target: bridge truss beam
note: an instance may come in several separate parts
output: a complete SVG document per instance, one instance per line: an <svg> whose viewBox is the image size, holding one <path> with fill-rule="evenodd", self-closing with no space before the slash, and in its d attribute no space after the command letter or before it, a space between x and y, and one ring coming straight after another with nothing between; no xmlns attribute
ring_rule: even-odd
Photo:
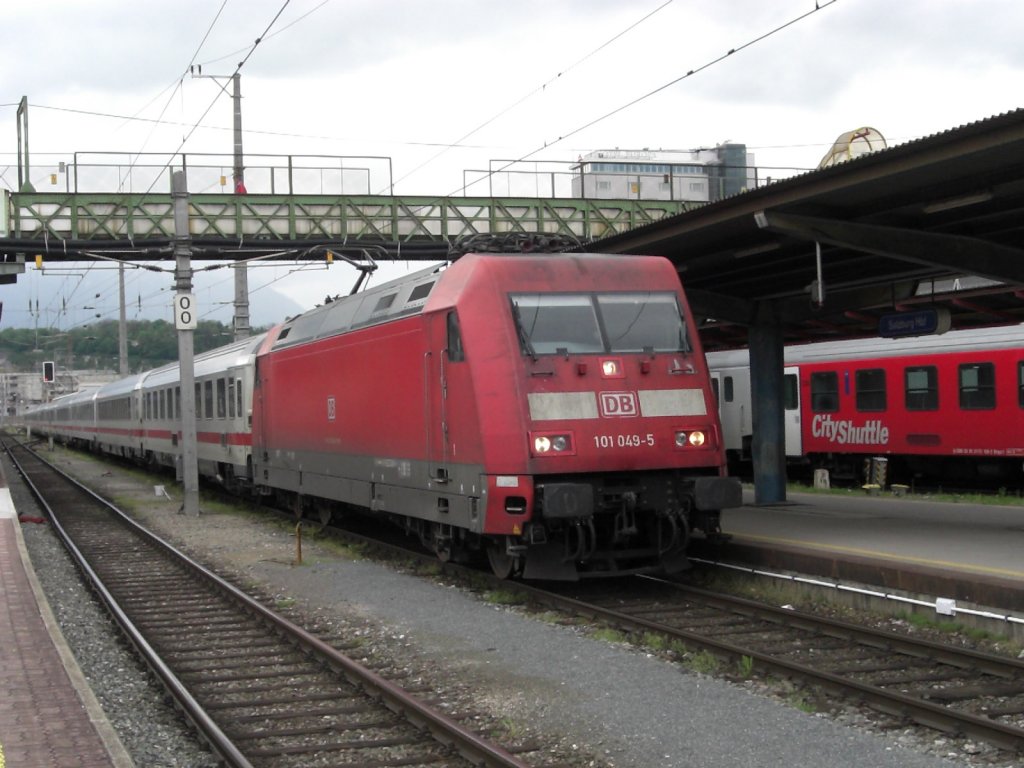
<svg viewBox="0 0 1024 768"><path fill-rule="evenodd" d="M563 236L584 242L624 232L682 212L695 205L676 201L449 197L311 196L191 194L189 217L193 239L237 247L243 244L284 247L297 242L343 242L351 245L388 243L418 245L450 243L474 235L519 232ZM168 194L35 193L6 193L7 231L0 239L0 254L23 252L28 248L44 249L52 259L72 242L100 248L129 244L134 248L163 245L174 237L173 201ZM165 258L160 247L156 247L153 258Z"/></svg>

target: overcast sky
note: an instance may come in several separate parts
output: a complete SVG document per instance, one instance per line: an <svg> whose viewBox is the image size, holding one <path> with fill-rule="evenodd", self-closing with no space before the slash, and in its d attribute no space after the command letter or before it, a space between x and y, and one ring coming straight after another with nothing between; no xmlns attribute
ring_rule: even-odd
<svg viewBox="0 0 1024 768"><path fill-rule="evenodd" d="M748 144L763 175L782 177L815 167L839 133L863 126L875 127L894 145L1018 108L1024 87L1024 2L1007 0L658 0L628 3L606 0L186 0L131 3L108 0L13 0L5 4L3 46L7 66L0 68L0 114L8 140L0 142L0 187L17 184L16 105L27 96L32 180L39 191L48 189L50 169L78 153L120 152L127 159L177 152L221 154L230 164L232 103L214 79L190 77L190 65L202 65L203 75L232 75L240 61L244 147L249 167L259 154L345 156L348 166L375 167L361 192L384 193L392 181L396 194L450 195L501 159L568 162L594 149L691 149L731 141ZM305 305L324 297L322 272L314 280L282 277L274 287ZM49 276L40 281L40 295L64 295L68 281ZM389 180L385 161L354 161L361 156L391 159ZM4 325L20 322L4 313Z"/></svg>

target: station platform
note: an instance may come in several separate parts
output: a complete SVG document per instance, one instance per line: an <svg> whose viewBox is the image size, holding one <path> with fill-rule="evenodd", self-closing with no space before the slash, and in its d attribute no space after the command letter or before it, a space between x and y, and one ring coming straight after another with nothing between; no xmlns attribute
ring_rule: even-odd
<svg viewBox="0 0 1024 768"><path fill-rule="evenodd" d="M130 768L133 763L104 714L65 643L35 576L22 536L18 517L0 465L0 663L0 768L76 768Z"/></svg>
<svg viewBox="0 0 1024 768"><path fill-rule="evenodd" d="M863 585L867 590L892 591L951 610L954 616L973 611L1002 615L1005 622L1024 625L1024 504L995 505L933 499L922 496L896 496L890 492L873 497L858 489L847 492L815 493L790 492L783 503L757 505L752 489L744 489L744 506L723 512L721 529L732 537L727 544L713 551L694 548L693 555L762 571L796 572L836 583Z"/></svg>

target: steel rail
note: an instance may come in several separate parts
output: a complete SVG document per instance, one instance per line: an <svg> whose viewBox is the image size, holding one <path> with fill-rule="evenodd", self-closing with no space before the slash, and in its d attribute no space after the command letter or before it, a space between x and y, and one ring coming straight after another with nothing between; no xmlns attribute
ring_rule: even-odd
<svg viewBox="0 0 1024 768"><path fill-rule="evenodd" d="M689 646L734 659L749 657L762 667L792 678L804 679L826 689L863 702L881 712L899 717L908 717L919 724L949 733L963 733L1010 751L1024 752L1024 729L1008 726L968 713L961 713L927 701L774 657L769 654L722 641L581 601L521 582L509 581L452 563L441 563L442 572L488 582L495 588L519 592L544 605L601 621L628 631L642 629L677 638ZM692 594L709 603L766 621L853 641L875 648L903 653L972 671L1007 677L1024 674L1024 662L968 649L962 649L787 609L777 608L750 600L714 593L650 576L636 576ZM382 542L363 535L340 529L346 537L437 565L436 557L415 552L407 548Z"/></svg>
<svg viewBox="0 0 1024 768"><path fill-rule="evenodd" d="M311 634L266 607L154 534L99 495L45 460L26 446L18 444L19 448L99 503L134 533L166 553L201 578L214 584L250 611L294 639L299 645L324 659L331 668L342 674L351 682L380 698L389 709L407 718L413 725L428 730L436 741L452 746L460 755L475 765L487 768L529 768L528 764L424 704L398 686L352 660ZM61 526L56 515L16 458L5 439L3 446L35 497L39 500L72 556L120 626L211 746L231 768L251 768L251 764L218 726L140 633Z"/></svg>
<svg viewBox="0 0 1024 768"><path fill-rule="evenodd" d="M1024 729L1005 725L967 713L960 713L915 697L900 694L807 666L775 658L768 654L655 622L587 603L521 582L504 580L451 562L439 563L435 555L417 552L405 546L392 544L341 528L333 528L345 536L387 552L413 558L440 568L443 573L462 576L476 582L482 580L497 588L519 592L542 604L572 613L593 618L627 630L643 629L677 638L690 646L736 659L747 656L764 667L788 677L800 678L867 704L880 712L900 717L908 717L919 724L949 733L964 733L1010 751L1024 752ZM649 576L635 576L700 596L731 610L785 626L814 631L881 649L895 651L972 671L1005 677L1024 674L1024 662L968 649L963 649L791 610L778 608L747 599L718 594Z"/></svg>
<svg viewBox="0 0 1024 768"><path fill-rule="evenodd" d="M77 566L122 631L144 660L179 705L186 716L220 758L231 768L253 768L250 763L191 694L187 688L152 647L123 610L61 524L59 515L52 509L11 448L9 442L5 439L2 446L26 485L46 514L51 526ZM58 471L25 446L17 446L53 470ZM90 490L63 475L100 502L108 504Z"/></svg>
<svg viewBox="0 0 1024 768"><path fill-rule="evenodd" d="M627 631L645 630L680 640L689 647L693 647L736 660L748 657L758 666L791 678L806 680L834 692L849 696L887 714L910 718L920 724L949 733L960 733L981 739L1006 750L1024 752L1024 729L999 723L965 712L958 712L927 701L776 657L769 654L704 635L700 633L678 628L586 602L528 585L519 584L515 587L543 604L604 622ZM787 610L786 617L803 623L806 628L815 627L839 626L842 632L857 630L856 634L873 635L876 648L882 639L914 643L891 633L885 633ZM999 657L970 653L964 653L964 657L990 663ZM1024 665L1007 659L1005 669L1024 670ZM749 610L753 601L740 600L744 610ZM732 601L722 595L712 595L717 601ZM917 643L922 649L936 644ZM956 665L971 669L970 662ZM949 653L957 650L938 646ZM768 612L770 607L758 606ZM923 651L914 655L928 655Z"/></svg>

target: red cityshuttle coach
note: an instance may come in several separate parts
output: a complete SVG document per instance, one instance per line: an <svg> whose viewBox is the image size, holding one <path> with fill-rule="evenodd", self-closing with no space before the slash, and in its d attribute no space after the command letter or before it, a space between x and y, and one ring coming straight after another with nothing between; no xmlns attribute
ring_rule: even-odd
<svg viewBox="0 0 1024 768"><path fill-rule="evenodd" d="M871 461L884 458L886 480L908 484L919 478L939 479L949 483L1000 482L1019 486L1024 483L1024 328L1019 326L953 331L940 335L893 339L863 339L790 346L785 350L785 427L787 459L806 467L828 469L834 477L854 481L871 481ZM742 461L749 451L751 394L746 350L709 353L708 359L718 391L727 452L731 459Z"/></svg>

